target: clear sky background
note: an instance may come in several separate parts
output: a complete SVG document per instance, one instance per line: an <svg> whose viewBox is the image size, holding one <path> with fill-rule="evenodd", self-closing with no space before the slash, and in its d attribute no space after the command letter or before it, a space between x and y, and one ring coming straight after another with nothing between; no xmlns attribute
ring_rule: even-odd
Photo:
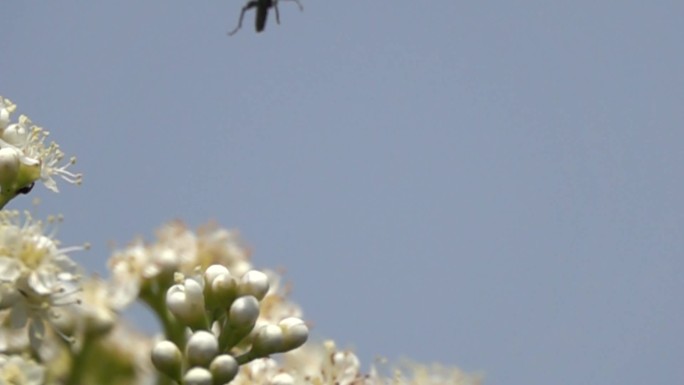
<svg viewBox="0 0 684 385"><path fill-rule="evenodd" d="M252 12L246 16L244 29L232 38L225 34L236 25L242 1L126 1L100 2L3 2L0 44L0 91L38 124L47 127L68 154L77 154L86 181L81 188L61 184L63 192L55 196L39 186L32 195L44 198L39 213L64 213L66 220L59 233L66 246L91 241L94 249L75 257L102 273L113 242L121 247L140 233L150 239L156 227L178 217L194 227L211 219L241 232L254 251L254 263L261 267L284 267L308 320L315 322L317 333L354 348L367 364L377 355L457 365L469 371L485 371L487 384L684 384L684 236L684 180L684 4L680 1L325 1L303 0L304 13L291 3L281 3L281 26L271 17L264 34L254 33ZM29 197L12 202L11 208L30 207Z"/></svg>

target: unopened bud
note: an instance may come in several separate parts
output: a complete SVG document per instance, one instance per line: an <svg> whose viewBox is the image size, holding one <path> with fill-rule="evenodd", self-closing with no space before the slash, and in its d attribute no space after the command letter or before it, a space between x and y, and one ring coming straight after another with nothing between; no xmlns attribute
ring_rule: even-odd
<svg viewBox="0 0 684 385"><path fill-rule="evenodd" d="M213 385L213 381L212 374L207 369L199 367L194 367L187 372L183 378L183 385Z"/></svg>
<svg viewBox="0 0 684 385"><path fill-rule="evenodd" d="M186 348L186 357L191 367L192 366L197 366L208 367L210 363L218 353L218 340L212 333L202 330L201 330L194 333L189 339Z"/></svg>
<svg viewBox="0 0 684 385"><path fill-rule="evenodd" d="M278 325L282 330L284 338L283 352L295 349L303 345L307 341L309 332L308 328L304 322L300 319L295 317L290 317L280 321Z"/></svg>
<svg viewBox="0 0 684 385"><path fill-rule="evenodd" d="M252 296L246 296L236 299L231 306L229 312L229 320L230 324L239 328L251 328L255 323L259 315L259 304L256 298Z"/></svg>
<svg viewBox="0 0 684 385"><path fill-rule="evenodd" d="M254 338L252 348L253 353L260 357L264 357L274 353L283 352L284 338L281 328L275 325L265 325L258 330Z"/></svg>
<svg viewBox="0 0 684 385"><path fill-rule="evenodd" d="M160 342L155 345L151 353L151 359L155 367L162 373L176 381L180 380L182 365L182 356L178 347L170 341L165 340Z"/></svg>
<svg viewBox="0 0 684 385"><path fill-rule="evenodd" d="M263 299L269 290L269 283L267 275L257 270L250 270L241 277L238 290L241 295L251 295L255 297L259 300Z"/></svg>
<svg viewBox="0 0 684 385"><path fill-rule="evenodd" d="M239 367L238 363L233 356L227 354L223 354L216 357L211 363L209 368L211 372L216 383L221 384L226 384L233 380L237 374Z"/></svg>
<svg viewBox="0 0 684 385"><path fill-rule="evenodd" d="M170 312L180 321L194 329L202 328L206 323L203 290L200 284L196 281L192 279L185 279L184 283L174 285L169 288L167 292L166 301L167 306Z"/></svg>

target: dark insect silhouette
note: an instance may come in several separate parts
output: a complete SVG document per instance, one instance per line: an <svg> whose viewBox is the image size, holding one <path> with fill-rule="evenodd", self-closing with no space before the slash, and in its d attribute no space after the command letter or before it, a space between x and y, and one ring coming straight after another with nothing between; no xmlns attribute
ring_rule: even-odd
<svg viewBox="0 0 684 385"><path fill-rule="evenodd" d="M235 34L242 26L242 22L246 11L252 8L256 8L256 12L255 27L257 32L260 32L264 30L268 14L270 8L275 8L276 22L280 25L279 16L279 12L277 4L279 0L256 0L250 0L242 9L237 27L227 34L231 36ZM287 0L295 2L299 7L301 12L304 8L298 0ZM287 1L285 0L280 0L281 1Z"/></svg>
<svg viewBox="0 0 684 385"><path fill-rule="evenodd" d="M19 189L17 191L18 194L26 194L30 193L34 186L34 183L30 183L30 184Z"/></svg>

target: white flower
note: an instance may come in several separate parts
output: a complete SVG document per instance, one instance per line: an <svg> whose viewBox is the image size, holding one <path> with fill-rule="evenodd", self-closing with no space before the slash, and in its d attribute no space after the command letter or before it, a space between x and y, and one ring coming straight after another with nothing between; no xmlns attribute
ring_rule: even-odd
<svg viewBox="0 0 684 385"><path fill-rule="evenodd" d="M156 276L158 270L150 262L149 254L147 249L142 242L138 240L124 250L115 252L108 262L112 277L112 286L113 290L111 294L118 307L122 308L136 300L141 289L141 286L144 279Z"/></svg>
<svg viewBox="0 0 684 385"><path fill-rule="evenodd" d="M231 383L231 385L270 385L273 378L280 373L279 365L274 359L268 358L263 358L254 360L244 365L240 366L240 370L235 378Z"/></svg>
<svg viewBox="0 0 684 385"><path fill-rule="evenodd" d="M427 365L417 363L409 361L403 361L398 365L391 368L387 367L387 362L383 361L379 362L383 367L383 372L387 372L393 374L389 376L382 375L374 364L371 368L369 375L365 376L363 385L411 385L415 384L426 385L480 385L482 382L482 376L477 374L467 374L455 367L449 367L437 364Z"/></svg>
<svg viewBox="0 0 684 385"><path fill-rule="evenodd" d="M252 268L250 261L250 252L242 240L237 232L228 230L220 227L215 223L209 223L199 228L197 232L197 246L198 260L202 266L209 266L213 264L219 264L224 266L236 277L240 277Z"/></svg>
<svg viewBox="0 0 684 385"><path fill-rule="evenodd" d="M173 222L160 229L157 233L159 240L155 243L147 246L140 238L123 250L116 251L109 260L109 266L112 273L113 286L119 289L115 294L122 305L128 304L136 299L145 286L158 279L172 281L174 273L178 272L191 275L196 265L196 236L179 222Z"/></svg>
<svg viewBox="0 0 684 385"><path fill-rule="evenodd" d="M16 106L8 99L4 98L0 95L0 133L9 125L11 115L16 108Z"/></svg>
<svg viewBox="0 0 684 385"><path fill-rule="evenodd" d="M54 141L46 145L45 141L49 133L40 127L33 124L27 116L21 115L16 123L10 123L11 114L17 107L8 100L0 96L0 149L11 148L18 152L21 165L20 174L14 189L22 188L40 179L48 189L58 192L55 176L74 184L80 184L82 180L82 175L69 171L68 167L76 162L74 157L63 163L65 155ZM3 185L3 189L8 189L8 185Z"/></svg>
<svg viewBox="0 0 684 385"><path fill-rule="evenodd" d="M81 289L78 302L52 309L54 315L52 323L60 332L76 337L76 343L80 342L84 336L99 336L107 333L113 329L118 318L117 312L121 309L117 296L113 295L114 289L109 283L97 277L92 277L82 282Z"/></svg>
<svg viewBox="0 0 684 385"><path fill-rule="evenodd" d="M8 309L10 324L17 329L28 325L30 339L34 348L40 347L45 332L44 321L52 322L54 318L54 308L74 304L77 300L74 296L79 290L80 272L77 265L65 254L71 249L60 249L58 242L53 238L53 234L44 234L46 228L41 221L33 220L27 212L23 217L16 211L0 211L0 310Z"/></svg>
<svg viewBox="0 0 684 385"><path fill-rule="evenodd" d="M42 385L44 382L45 368L31 360L28 360L20 356L13 355L13 356L0 355L0 384L5 385Z"/></svg>

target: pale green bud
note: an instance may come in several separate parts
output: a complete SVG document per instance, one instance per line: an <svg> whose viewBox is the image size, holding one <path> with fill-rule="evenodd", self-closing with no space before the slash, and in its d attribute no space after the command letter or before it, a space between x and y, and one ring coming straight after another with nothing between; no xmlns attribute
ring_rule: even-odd
<svg viewBox="0 0 684 385"><path fill-rule="evenodd" d="M226 384L233 380L237 374L239 369L239 365L233 356L227 354L223 354L216 357L211 363L209 369L213 376L215 383L220 384Z"/></svg>
<svg viewBox="0 0 684 385"><path fill-rule="evenodd" d="M194 367L187 372L183 378L183 385L213 385L213 380L212 375L207 369L198 367Z"/></svg>
<svg viewBox="0 0 684 385"><path fill-rule="evenodd" d="M230 324L238 328L252 328L258 318L260 309L258 300L252 296L245 296L237 299L231 305L229 312L229 320Z"/></svg>
<svg viewBox="0 0 684 385"><path fill-rule="evenodd" d="M181 376L182 364L182 356L178 347L170 341L165 340L156 344L153 349L151 355L151 359L157 370L178 382Z"/></svg>
<svg viewBox="0 0 684 385"><path fill-rule="evenodd" d="M166 303L170 312L180 321L194 329L198 329L202 328L207 324L205 314L204 298L202 286L196 281L192 279L185 279L184 283L173 285L168 289L166 297Z"/></svg>
<svg viewBox="0 0 684 385"><path fill-rule="evenodd" d="M259 329L254 337L252 348L252 353L260 357L264 357L274 353L282 352L285 338L284 339L283 333L280 327L275 325L264 325Z"/></svg>
<svg viewBox="0 0 684 385"><path fill-rule="evenodd" d="M269 289L269 284L267 275L262 272L255 270L250 270L242 276L239 283L238 290L241 295L251 295L260 300L264 298Z"/></svg>
<svg viewBox="0 0 684 385"><path fill-rule="evenodd" d="M278 325L283 332L284 338L283 352L295 349L303 345L307 341L309 333L308 327L306 325L301 319L294 317L290 317L280 321Z"/></svg>
<svg viewBox="0 0 684 385"><path fill-rule="evenodd" d="M218 340L212 333L202 330L196 332L190 337L186 346L186 357L190 366L197 366L208 367L211 362L218 353Z"/></svg>

